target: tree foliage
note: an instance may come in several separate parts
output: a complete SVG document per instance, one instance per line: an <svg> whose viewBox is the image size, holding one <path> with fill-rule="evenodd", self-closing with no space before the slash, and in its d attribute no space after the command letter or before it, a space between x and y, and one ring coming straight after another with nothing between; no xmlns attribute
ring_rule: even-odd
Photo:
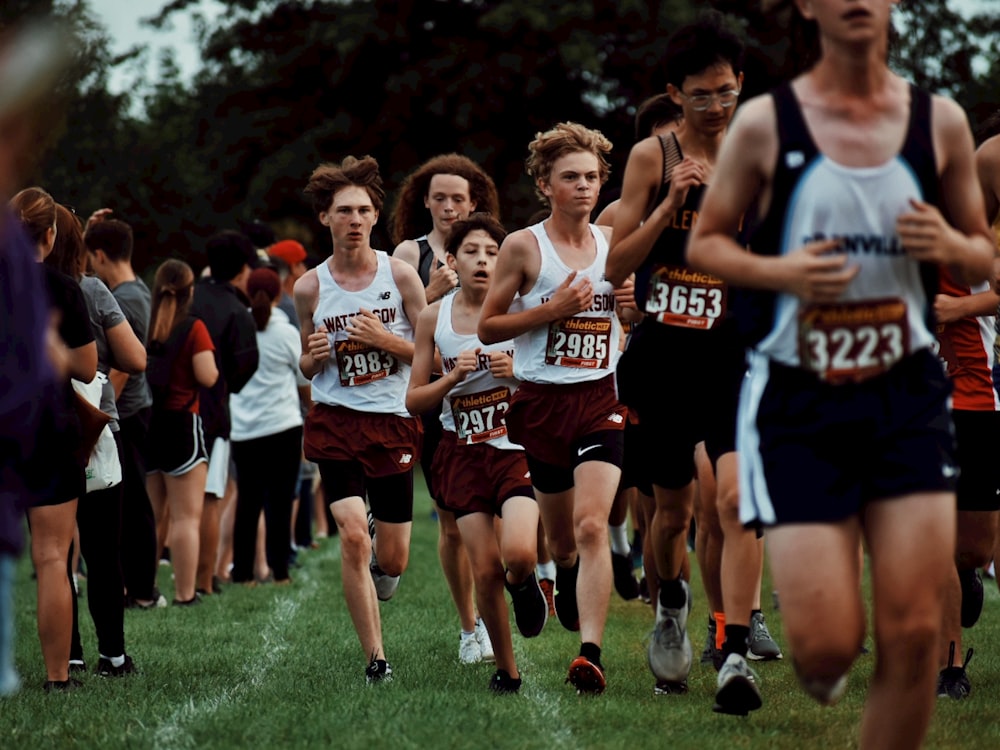
<svg viewBox="0 0 1000 750"><path fill-rule="evenodd" d="M461 151L485 166L500 188L504 221L513 228L540 207L522 167L527 145L537 132L567 119L601 129L615 144L612 181L619 180L632 139L635 105L664 86L660 61L666 36L707 4L685 0L597 0L585 3L533 0L222 0L227 10L212 24L197 18L204 65L192 82L182 82L166 60L166 73L145 90L140 116L127 95L107 91L108 73L123 61L111 56L106 32L96 23L85 2L15 0L4 5L0 23L33 11L69 17L80 43L79 62L69 87L72 91L55 140L36 178L62 200L88 211L107 204L136 227L140 266L177 253L199 263L204 237L252 218L276 224L310 242L316 255L327 252L328 237L319 232L301 191L308 174L320 161L337 161L349 154L371 154L379 160L389 194L388 211L403 177L426 158L447 151ZM995 0L983 0L984 12L969 19L954 12L945 0L926 0L898 7L892 64L921 86L951 94L969 109L974 124L995 109L1000 98L1000 19ZM728 14L748 39L746 95L756 94L803 69L816 49L787 0L716 1L710 4ZM171 0L149 21L153 26L166 24L174 14L196 12L196 0Z"/></svg>

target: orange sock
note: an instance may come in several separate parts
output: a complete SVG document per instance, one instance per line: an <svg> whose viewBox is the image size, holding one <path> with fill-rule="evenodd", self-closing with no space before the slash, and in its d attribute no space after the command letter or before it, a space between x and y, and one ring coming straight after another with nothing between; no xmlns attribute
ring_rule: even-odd
<svg viewBox="0 0 1000 750"><path fill-rule="evenodd" d="M713 614L716 624L715 644L717 649L721 651L725 640L725 616L724 612L715 612Z"/></svg>

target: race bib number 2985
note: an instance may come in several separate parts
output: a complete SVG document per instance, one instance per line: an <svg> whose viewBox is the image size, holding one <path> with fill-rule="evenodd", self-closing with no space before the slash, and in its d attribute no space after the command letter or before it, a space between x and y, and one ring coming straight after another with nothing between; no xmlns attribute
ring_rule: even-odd
<svg viewBox="0 0 1000 750"><path fill-rule="evenodd" d="M596 369L608 367L611 338L612 322L610 318L585 317L577 316L550 323L545 360L546 364L575 368Z"/></svg>

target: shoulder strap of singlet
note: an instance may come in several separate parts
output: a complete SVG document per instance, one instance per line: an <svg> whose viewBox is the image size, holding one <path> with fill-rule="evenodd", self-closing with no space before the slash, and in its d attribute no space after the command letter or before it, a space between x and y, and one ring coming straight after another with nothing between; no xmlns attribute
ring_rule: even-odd
<svg viewBox="0 0 1000 750"><path fill-rule="evenodd" d="M784 155L793 152L800 152L805 163L809 162L819 153L818 149L809 131L796 96L790 82L785 82L772 91L772 96L774 100L779 139L779 160L783 159ZM779 168L783 165L779 163Z"/></svg>
<svg viewBox="0 0 1000 750"><path fill-rule="evenodd" d="M433 265L434 254L430 244L425 236L416 240L419 248L418 273L425 287L430 281L430 275Z"/></svg>
<svg viewBox="0 0 1000 750"><path fill-rule="evenodd" d="M902 158L910 165L917 177L924 193L923 199L936 205L940 197L935 153L933 141L932 116L932 98L929 93L910 84L910 116L907 134L901 153Z"/></svg>
<svg viewBox="0 0 1000 750"><path fill-rule="evenodd" d="M662 180L663 184L669 183L671 178L673 169L684 159L677 139L675 133L672 132L667 135L658 135L659 140L663 154L663 173Z"/></svg>

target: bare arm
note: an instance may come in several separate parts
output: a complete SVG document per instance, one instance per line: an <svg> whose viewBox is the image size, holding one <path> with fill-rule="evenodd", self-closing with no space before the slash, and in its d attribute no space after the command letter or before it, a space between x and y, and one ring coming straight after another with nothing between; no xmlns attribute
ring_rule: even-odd
<svg viewBox="0 0 1000 750"><path fill-rule="evenodd" d="M936 320L940 323L950 323L966 317L977 317L995 315L1000 304L1000 296L993 289L983 292L960 296L953 296L941 294L936 295L934 303L934 309Z"/></svg>
<svg viewBox="0 0 1000 750"><path fill-rule="evenodd" d="M537 277L540 255L536 241L529 230L520 230L508 235L502 243L494 278L483 304L478 329L478 335L483 344L490 344L510 339L535 328L569 317L589 308L593 301L593 289L588 278L574 284L576 272L571 272L550 299L543 304L513 313L509 309L514 297L529 280Z"/></svg>
<svg viewBox="0 0 1000 750"><path fill-rule="evenodd" d="M323 368L331 353L329 341L325 329L317 331L313 323L313 314L318 301L319 283L315 269L312 269L297 280L293 289L293 295L297 316L299 320L302 345L302 354L299 361L299 368L305 378L310 379Z"/></svg>
<svg viewBox="0 0 1000 750"><path fill-rule="evenodd" d="M96 342L92 341L82 346L68 349L68 376L88 384L96 376L98 360Z"/></svg>
<svg viewBox="0 0 1000 750"><path fill-rule="evenodd" d="M978 176L984 199L987 221L992 227L1000 217L1000 134L987 140L980 146L976 153L976 163Z"/></svg>
<svg viewBox="0 0 1000 750"><path fill-rule="evenodd" d="M121 372L131 374L143 372L146 367L146 349L136 335L127 320L122 320L119 324L104 330L113 360Z"/></svg>
<svg viewBox="0 0 1000 750"><path fill-rule="evenodd" d="M206 350L196 353L192 358L192 366L197 383L205 388L210 388L216 384L219 374L213 350Z"/></svg>
<svg viewBox="0 0 1000 750"><path fill-rule="evenodd" d="M663 179L663 154L658 137L654 136L643 140L635 145L629 155L624 175L621 201L616 213L611 247L607 263L606 277L616 286L620 286L626 277L635 271L647 257L656 240L683 204L691 187L703 184L706 174L705 166L687 157L672 171L668 195L659 204L653 205Z"/></svg>
<svg viewBox="0 0 1000 750"><path fill-rule="evenodd" d="M911 256L923 261L940 263L948 266L955 277L971 285L990 277L997 254L995 239L987 222L982 189L977 178L973 139L964 111L952 100L935 96L933 102L934 151L939 155L941 209L919 201L911 201L914 210L899 217L897 227L903 246Z"/></svg>
<svg viewBox="0 0 1000 750"><path fill-rule="evenodd" d="M712 181L706 190L686 251L687 260L695 268L742 286L790 293L807 300L834 301L858 272L858 266L846 267L846 255L828 255L838 244L836 240L810 243L784 256L761 255L745 251L735 240L741 218L750 207L754 199L771 180L778 147L773 103L770 97L760 97L747 103L737 114L720 151Z"/></svg>

